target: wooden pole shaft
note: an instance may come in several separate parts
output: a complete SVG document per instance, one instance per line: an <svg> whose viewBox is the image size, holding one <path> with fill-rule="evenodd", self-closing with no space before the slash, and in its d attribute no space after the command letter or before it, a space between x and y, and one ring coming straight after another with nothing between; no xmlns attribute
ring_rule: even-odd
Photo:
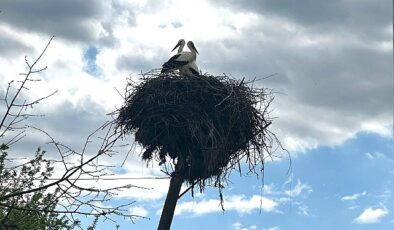
<svg viewBox="0 0 394 230"><path fill-rule="evenodd" d="M169 230L171 226L172 221L174 214L175 209L180 192L183 181L180 177L175 174L174 173L171 179L169 188L165 202L159 223L158 230Z"/></svg>

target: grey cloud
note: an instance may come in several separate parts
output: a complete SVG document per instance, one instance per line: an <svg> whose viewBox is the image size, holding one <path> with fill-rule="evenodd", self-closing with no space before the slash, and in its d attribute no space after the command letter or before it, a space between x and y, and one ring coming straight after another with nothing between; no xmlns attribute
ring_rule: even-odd
<svg viewBox="0 0 394 230"><path fill-rule="evenodd" d="M98 43L97 46L100 47L110 47L112 48L119 44L118 41L118 39L116 39L115 35L114 35L112 26L114 22L110 20L105 20L107 21L101 22L101 24L102 28L109 34L105 36L99 36L97 43ZM91 44L92 43L88 44L91 45Z"/></svg>
<svg viewBox="0 0 394 230"><path fill-rule="evenodd" d="M45 117L31 118L26 121L26 124L43 130L53 137L57 141L77 151L81 151L88 135L101 126L106 120L110 118L105 115L106 111L99 105L90 99L86 99L77 106L68 101L65 101L57 106L51 112L47 112L44 100L41 105L34 107L32 111L35 114L41 114ZM58 154L52 144L47 143L51 140L43 133L30 128L26 134L28 135L13 147L15 153L16 152L23 156L32 152L39 147L48 151L47 156L51 158L57 158ZM93 138L94 143L92 145L97 148L97 139Z"/></svg>
<svg viewBox="0 0 394 230"><path fill-rule="evenodd" d="M272 26L258 21L255 26L246 29L240 28L237 32L238 38L230 37L219 41L209 42L194 41L200 54L197 58L197 63L203 72L207 71L212 74L231 73L234 77L251 79L255 77L260 78L277 73L274 77L258 82L260 86L270 87L285 94L278 96L273 108L286 112L277 114L280 118L274 121L287 134L306 140L313 139L321 143L327 143L337 135L338 130L348 133L359 131L362 123L371 118L379 119L383 123L392 122L393 89L392 68L392 50L384 51L376 46L382 42L392 42L392 34L384 30L391 24L391 4L387 1L369 1L365 0L355 1L281 1L280 4L274 1L223 1L215 1L218 5L229 7L234 11L242 10L271 17L278 22L286 20L295 24L298 31L287 31L278 24ZM116 61L116 66L119 70L132 71L145 71L161 66L156 60L164 61L170 57L169 50L157 50L157 58L150 60L132 53L121 55ZM68 133L73 133L73 129L86 124L92 128L96 122L90 123L88 111L71 112L75 109L66 103L63 108L70 108L67 116L67 111L54 117L48 117L48 123L66 121L59 125L59 130L66 129ZM329 40L316 41L319 45L301 46L293 41L298 34L312 35L311 38L322 37ZM99 7L94 10L88 8L89 14L77 14L80 20L88 22L93 18L97 19L103 10ZM100 25L112 35L111 22L106 19ZM49 19L34 19L24 27L16 22L5 22L26 29L35 20L50 20ZM99 41L109 45L113 40L110 36ZM152 11L161 9L152 3L147 5ZM4 17L6 10L2 5L3 12L0 17ZM75 128L72 124L72 119L77 119ZM96 111L94 104L87 103L92 107L92 111ZM85 135L74 134L78 139ZM83 23L78 31L83 28Z"/></svg>
<svg viewBox="0 0 394 230"><path fill-rule="evenodd" d="M136 19L135 14L131 5L127 5L127 2L113 1L111 3L112 8L111 15L112 13L112 18L116 18L118 15L122 15L127 16L127 20L128 26L134 26L136 23ZM109 19L109 21L106 21L111 24L112 23Z"/></svg>
<svg viewBox="0 0 394 230"><path fill-rule="evenodd" d="M378 120L385 124L392 123L393 105L392 51L379 49L378 44L382 42L391 42L391 35L383 32L385 25L385 20L381 20L373 31L379 30L379 33L371 34L366 39L362 33L355 32L355 28L361 28L365 33L368 29L362 29L361 21L356 25L338 25L341 29L331 28L323 32L317 30L304 28L298 31L288 31L278 27L273 28L266 24L258 23L254 27L242 30L239 37L214 42L196 43L200 52L197 61L199 67L205 71L212 72L216 74L225 73L241 78L263 77L277 72L277 76L258 82L260 86L270 87L286 95L277 95L276 101L273 106L281 112L274 113L281 118L276 120L276 127L281 130L287 135L305 140L313 140L320 144L331 144L344 137L360 130L362 123L372 119ZM297 35L306 35L312 38L318 37L327 39L318 40L318 45L299 45L294 40Z"/></svg>
<svg viewBox="0 0 394 230"><path fill-rule="evenodd" d="M81 152L88 137L91 134L107 121L112 120L111 116L106 114L113 111L107 110L90 97L87 97L75 103L65 100L48 110L48 105L45 100L35 106L27 111L29 114L44 115L43 117L32 117L20 124L22 126L27 125L41 129L48 133L56 141L78 152ZM11 147L9 151L11 158L21 158L26 157L31 158L38 147L46 151L46 158L60 160L57 150L45 134L32 128L27 128L26 137L22 139ZM100 130L97 134L92 136L86 152L90 154L96 153L101 144L102 140L100 137L104 137L108 129ZM119 150L119 154L117 154L107 161L117 165L120 165L125 157L129 147L118 148L112 150ZM8 132L6 138L0 138L0 143L7 142L13 137L12 133ZM1 118L5 111L5 104L1 103L0 110ZM129 138L125 138L128 142L123 143L122 141L118 142L119 145L130 144ZM4 96L5 89L0 88L0 96ZM21 95L21 98L29 98L25 95ZM53 97L57 97L56 93Z"/></svg>
<svg viewBox="0 0 394 230"><path fill-rule="evenodd" d="M250 1L232 0L228 1L218 0L212 1L219 7L228 7L235 11L242 11L251 12L263 15L270 18L285 18L310 30L318 31L323 33L334 30L343 30L349 33L353 33L358 36L362 36L366 39L379 38L383 36L381 32L383 27L392 25L392 6L390 1L376 1L366 0L352 1L338 0L326 1L304 0L295 1L291 0L278 1L274 0L254 0Z"/></svg>
<svg viewBox="0 0 394 230"><path fill-rule="evenodd" d="M136 53L131 50L126 54L123 54L118 57L116 61L116 66L118 70L123 70L131 72L132 71L137 71L137 73L150 71L152 69L161 68L162 64L171 57L174 53L170 53L170 50L159 49L155 51L155 57L152 59L148 59L143 56ZM151 50L152 47L140 45L138 50Z"/></svg>
<svg viewBox="0 0 394 230"><path fill-rule="evenodd" d="M87 0L89 1L75 1L77 0L65 1L35 0L28 3L19 1L6 0L2 2L2 13L1 18L3 22L21 29L34 32L40 32L51 35L62 37L73 40L86 41L93 39L93 29L89 27L89 20L94 19L99 17L102 10L102 5L97 1Z"/></svg>
<svg viewBox="0 0 394 230"><path fill-rule="evenodd" d="M320 50L315 50L313 57L308 55L295 57L295 61L293 69L298 65L298 73L292 80L292 92L303 102L316 107L328 107L349 113L361 113L367 116L376 116L384 112L389 113L391 112L387 105L392 104L392 75L391 64L392 60L389 52L381 52L353 47L345 47L328 52ZM311 49L307 51L313 52Z"/></svg>
<svg viewBox="0 0 394 230"><path fill-rule="evenodd" d="M383 112L390 113L388 105L392 103L392 84L391 53L360 47L343 47L332 44L327 50L323 47L315 47L311 48L303 47L296 48L279 41L275 44L269 43L259 43L251 36L245 36L239 40L235 46L227 49L227 41L223 42L223 46L217 46L213 44L203 44L202 50L215 50L215 54L210 54L197 60L201 68L218 74L223 73L232 74L239 78L246 77L250 79L255 77L259 78L277 73L278 75L260 82L296 97L301 103L317 107L325 107L350 113L362 113L366 115L377 115ZM233 54L232 50L238 50Z"/></svg>
<svg viewBox="0 0 394 230"><path fill-rule="evenodd" d="M201 56L200 54L197 60L197 63L203 72L207 71L213 74L230 74L237 78L244 78L248 80L257 79L262 79L271 75L273 76L263 80L259 83L266 84L272 87L279 88L289 83L289 78L285 75L283 66L281 64L283 61L278 54L274 53L278 51L274 49L268 44L263 46L256 44L254 39L249 39L247 35L238 40L224 40L219 43L199 43ZM203 50L214 51L207 54Z"/></svg>
<svg viewBox="0 0 394 230"><path fill-rule="evenodd" d="M346 14L345 9L341 7L340 0L326 1L304 0L299 1L289 0L280 1L272 0L267 0L259 1L261 0L243 1L239 0L221 1L214 1L214 2L237 9L251 11L269 16L282 16L303 24L309 24L313 25L316 24L337 22L346 18Z"/></svg>
<svg viewBox="0 0 394 230"><path fill-rule="evenodd" d="M281 1L271 0L253 0L249 1L233 0L228 1L218 0L213 0L213 3L223 7L229 7L235 10L245 10L275 17L279 16L284 17L301 24L308 25L313 25L337 23L343 22L351 19L351 17L357 17L360 23L365 24L374 24L389 23L391 11L391 3L388 1L382 1L360 0L356 2L343 0L322 1L308 0L285 0ZM374 20L369 20L370 18L374 18Z"/></svg>
<svg viewBox="0 0 394 230"><path fill-rule="evenodd" d="M10 58L14 57L19 56L22 54L30 53L32 50L33 52L32 48L21 42L17 40L13 37L5 33L0 33L0 49L1 55L0 53L0 58Z"/></svg>
<svg viewBox="0 0 394 230"><path fill-rule="evenodd" d="M111 23L118 15L110 15L111 10L107 7L120 8L119 4L109 2L107 6L104 1L91 0L81 1L76 0L62 1L38 0L27 2L8 0L1 1L2 12L0 16L0 24L2 23L25 31L42 33L49 36L54 35L58 37L72 41L87 43L95 43L97 39L104 44L113 45L108 40L108 36L113 38L112 28L110 27ZM106 31L107 35L97 34L97 25L101 25L102 29ZM130 22L134 20L133 15L128 10Z"/></svg>
<svg viewBox="0 0 394 230"><path fill-rule="evenodd" d="M131 55L122 55L118 58L116 62L116 66L118 70L132 72L130 71L146 72L154 68L160 67L161 66L156 66L150 61L146 59L142 56L137 56L133 55L129 54Z"/></svg>

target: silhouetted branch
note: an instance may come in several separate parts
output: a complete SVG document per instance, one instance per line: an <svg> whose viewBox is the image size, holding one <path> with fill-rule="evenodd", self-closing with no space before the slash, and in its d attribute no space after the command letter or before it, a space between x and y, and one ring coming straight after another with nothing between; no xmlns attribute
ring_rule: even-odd
<svg viewBox="0 0 394 230"><path fill-rule="evenodd" d="M32 79L32 75L44 71L48 67L36 68L38 63L47 50L54 37L53 35L40 54L34 61L30 62L26 55L24 60L27 67L27 72L19 74L24 78L20 81L9 81L3 98L5 110L0 122L0 137L3 141L8 133L15 132L14 136L8 137L9 140L2 144L0 150L0 156L2 160L0 170L0 207L8 211L0 219L0 228L11 225L7 221L10 213L16 210L35 213L51 213L64 214L73 221L77 219L75 215L80 215L100 217L111 220L110 215L118 215L132 219L142 217L129 214L128 207L135 202L131 202L112 207L108 207L104 205L119 191L130 188L149 189L144 187L129 184L101 187L97 184L101 179L106 180L110 179L108 169L113 166L99 164L98 159L104 155L111 156L116 153L118 149L126 146L117 144L122 137L123 133L114 128L115 124L112 120L106 122L88 135L80 152L56 140L51 134L40 128L25 124L26 120L31 117L42 116L28 113L27 110L56 94L57 90L43 97L30 101L21 99L22 92L29 90L27 83L41 81L37 79ZM37 150L36 158L23 163L18 163L6 158L7 154L6 150L12 145L20 141L26 134L28 129L38 131L50 140L48 144L53 146L59 157L55 160L43 160L44 151ZM32 206L28 204L38 197L42 196L47 199L45 203ZM52 177L55 164L62 173L58 178ZM93 181L97 182L89 184L80 181ZM96 150L91 150L91 146L95 146ZM8 161L10 163L5 166L4 161ZM40 167L44 162L45 168Z"/></svg>

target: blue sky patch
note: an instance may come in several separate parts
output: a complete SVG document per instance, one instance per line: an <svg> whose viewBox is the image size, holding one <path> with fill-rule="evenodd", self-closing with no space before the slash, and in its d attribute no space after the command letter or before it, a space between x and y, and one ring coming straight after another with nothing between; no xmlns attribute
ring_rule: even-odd
<svg viewBox="0 0 394 230"><path fill-rule="evenodd" d="M289 161L285 160L266 163L264 181L264 189L261 189L263 184L261 179L253 175L241 177L237 173L233 173L227 186L223 191L225 199L237 196L244 197L237 202L246 201L254 196L261 196L276 203L275 209L270 210L255 208L243 212L241 206L237 209L231 207L231 201L224 204L226 211L205 211L198 213L200 203L219 199L217 190L208 187L202 195L196 190L194 199L188 193L178 201L178 207L188 208L184 204L192 201L196 203L188 211L174 217L173 224L173 229L201 230L201 223L206 223L206 229L273 229L277 230L290 229L317 229L321 230L344 229L354 230L363 229L371 229L390 230L394 228L394 213L389 211L394 209L394 177L393 140L372 134L360 133L340 146L334 147L321 147L297 156L292 159L292 169L288 173ZM136 202L135 206L140 206L147 210L149 219L141 219L137 220L135 227L141 229L154 229L157 225L159 218L158 211L165 200L159 200L155 202ZM365 153L382 153L377 157L373 159ZM373 217L380 214L380 217Z"/></svg>
<svg viewBox="0 0 394 230"><path fill-rule="evenodd" d="M96 63L96 57L99 51L98 50L96 47L88 47L90 48L86 49L83 55L84 55L85 65L85 69L83 70L89 74L94 76L98 76L99 74L99 69Z"/></svg>
<svg viewBox="0 0 394 230"><path fill-rule="evenodd" d="M175 28L179 28L183 26L181 22L179 21L174 21L170 24Z"/></svg>

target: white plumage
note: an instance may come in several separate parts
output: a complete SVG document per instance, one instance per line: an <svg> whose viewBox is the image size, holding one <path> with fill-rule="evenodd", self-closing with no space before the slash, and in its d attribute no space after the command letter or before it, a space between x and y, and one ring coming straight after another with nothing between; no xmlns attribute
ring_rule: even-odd
<svg viewBox="0 0 394 230"><path fill-rule="evenodd" d="M197 66L195 61L192 62L186 65L181 67L180 70L180 74L187 76L198 75L199 75L199 70Z"/></svg>
<svg viewBox="0 0 394 230"><path fill-rule="evenodd" d="M171 70L179 70L180 74L188 76L193 75L199 75L199 71L197 66L195 62L196 60L196 56L198 53L197 49L195 47L193 42L191 41L188 42L187 45L190 50L190 52L186 51L183 51L184 46L186 42L182 39L180 39L177 44L173 49L172 51L173 51L178 47L179 47L178 52L177 54L170 58L167 62L163 64L161 73L165 73Z"/></svg>

